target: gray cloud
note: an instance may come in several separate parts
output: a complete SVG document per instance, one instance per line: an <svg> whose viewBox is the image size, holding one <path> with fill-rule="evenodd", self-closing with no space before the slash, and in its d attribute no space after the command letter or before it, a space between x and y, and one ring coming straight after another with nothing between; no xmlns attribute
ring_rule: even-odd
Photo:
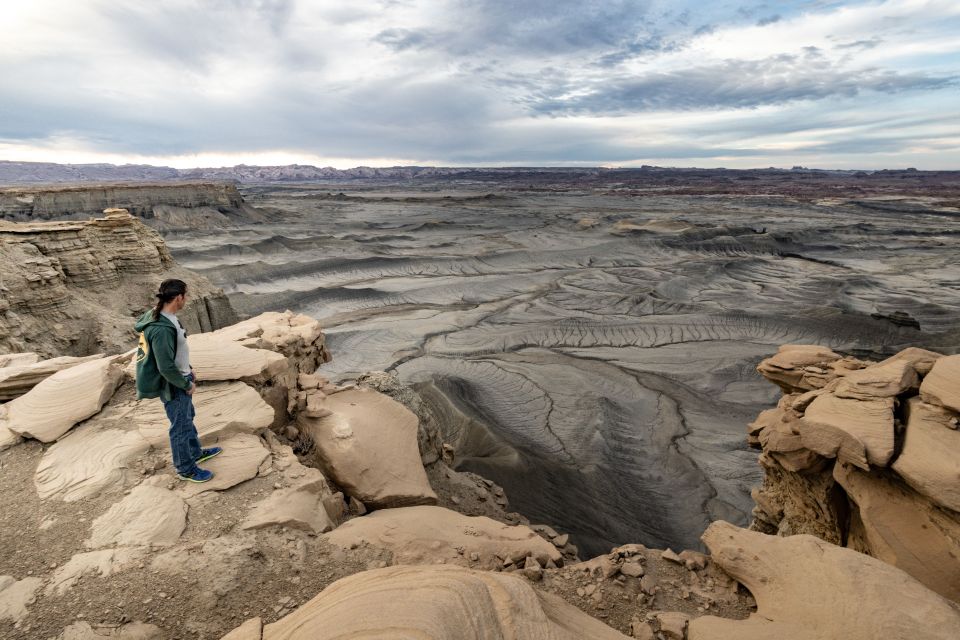
<svg viewBox="0 0 960 640"><path fill-rule="evenodd" d="M651 0L528 0L519 3L508 0L454 0L443 9L437 22L456 26L450 29L417 28L407 29L389 29L378 34L375 40L396 50L415 48L431 48L456 56L475 56L481 52L498 51L524 56L563 54L619 46L632 41L643 27Z"/></svg>
<svg viewBox="0 0 960 640"><path fill-rule="evenodd" d="M426 30L391 28L380 32L374 37L374 41L386 46L395 51L401 51L412 49L423 48L442 41L446 36L443 34Z"/></svg>
<svg viewBox="0 0 960 640"><path fill-rule="evenodd" d="M626 61L649 54L670 52L679 50L684 44L674 40L668 40L661 34L657 34L635 40L613 52L604 54L595 61L594 66L601 67L614 67Z"/></svg>
<svg viewBox="0 0 960 640"><path fill-rule="evenodd" d="M838 50L847 49L873 49L884 42L878 38L873 38L868 40L858 40L853 42L837 44L833 48Z"/></svg>
<svg viewBox="0 0 960 640"><path fill-rule="evenodd" d="M545 92L530 97L528 104L537 112L554 115L567 114L619 114L646 110L669 109L687 110L727 108L745 108L787 103L800 100L817 100L835 96L854 96L867 91L894 93L915 90L934 90L956 85L957 77L935 77L917 73L902 73L874 68L851 70L835 68L819 56L817 51L808 51L804 57L783 55L757 61L733 60L675 71L609 78L588 87L577 87L572 81ZM580 89L574 97L563 97L574 89Z"/></svg>

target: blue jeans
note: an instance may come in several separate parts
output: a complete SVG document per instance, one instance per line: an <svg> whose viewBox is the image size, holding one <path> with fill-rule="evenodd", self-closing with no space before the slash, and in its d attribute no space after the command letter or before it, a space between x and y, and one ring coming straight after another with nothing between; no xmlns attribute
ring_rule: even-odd
<svg viewBox="0 0 960 640"><path fill-rule="evenodd" d="M179 388L174 388L171 400L163 403L166 413L171 424L169 434L174 465L179 474L189 475L197 470L196 460L201 456L201 449L197 430L194 423L195 411L191 396ZM185 377L193 383L194 378L193 373Z"/></svg>

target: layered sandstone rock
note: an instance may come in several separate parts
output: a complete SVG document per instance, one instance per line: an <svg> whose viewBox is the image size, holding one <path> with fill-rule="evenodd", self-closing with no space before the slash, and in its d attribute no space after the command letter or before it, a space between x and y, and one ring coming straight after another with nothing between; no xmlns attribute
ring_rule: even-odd
<svg viewBox="0 0 960 640"><path fill-rule="evenodd" d="M960 432L957 428L957 415L949 410L924 402L918 397L911 397L905 403L906 426L901 453L892 466L893 470L919 493L929 497L934 503L956 512L960 512L960 454Z"/></svg>
<svg viewBox="0 0 960 640"><path fill-rule="evenodd" d="M920 396L929 403L947 408L955 412L960 412L960 355L955 355L938 359L933 365L929 373L924 378L923 383L920 388Z"/></svg>
<svg viewBox="0 0 960 640"><path fill-rule="evenodd" d="M110 398L123 380L123 369L117 356L97 359L61 371L45 379L28 393L0 407L0 423L11 431L21 436L34 438L44 442L51 442L61 437L76 424L97 413Z"/></svg>
<svg viewBox="0 0 960 640"><path fill-rule="evenodd" d="M16 362L8 360L8 364L0 368L0 402L11 400L26 393L43 380L60 371L83 363L92 360L103 357L103 353L82 357L73 357L67 356L26 363L22 360Z"/></svg>
<svg viewBox="0 0 960 640"><path fill-rule="evenodd" d="M15 187L0 190L0 219L15 222L33 222L45 220L87 218L111 207L123 207L138 217L159 222L180 210L194 209L194 218L218 219L228 224L231 220L222 214L211 216L208 210L223 209L238 214L248 209L234 184L223 183L188 182L169 184L143 184L131 185L115 184L43 187Z"/></svg>
<svg viewBox="0 0 960 640"><path fill-rule="evenodd" d="M121 501L112 506L109 510L93 522L91 536L86 542L87 547L93 549L109 546L169 545L175 543L185 528L188 508L186 503L180 497L168 490L155 485L144 483L134 489Z"/></svg>
<svg viewBox="0 0 960 640"><path fill-rule="evenodd" d="M850 547L895 565L941 595L960 603L960 433L957 429L958 417L953 401L955 364L960 358L911 347L879 363L855 361L810 346L784 347L772 358L761 363L757 369L786 392L776 408L763 412L748 430L750 442L763 450L759 460L765 471L764 485L753 492L756 505L752 529L783 535L809 533L836 544Z"/></svg>
<svg viewBox="0 0 960 640"><path fill-rule="evenodd" d="M431 506L415 506L381 510L347 522L326 536L329 541L346 549L364 543L391 550L395 562L406 564L431 564L439 561L476 568L493 569L505 566L523 567L526 558L533 558L540 566L563 563L561 554L555 545L545 540L528 527L505 525L485 517L469 517L441 507Z"/></svg>
<svg viewBox="0 0 960 640"><path fill-rule="evenodd" d="M267 640L317 640L349 637L406 638L428 638L432 640L466 640L486 638L513 638L528 640L622 639L626 637L552 595L536 591L524 580L506 575L445 566L393 567L360 573L340 580L293 613L279 621L259 629L257 623L247 623L242 634L228 636L233 640L246 637Z"/></svg>
<svg viewBox="0 0 960 640"><path fill-rule="evenodd" d="M329 384L326 379L313 375L319 366L331 360L331 356L325 345L325 335L319 322L309 316L288 312L267 312L196 339L197 354L190 352L200 379L240 379L256 388L275 413L273 427L281 427L290 417L306 407L307 392ZM306 384L308 378L313 384Z"/></svg>
<svg viewBox="0 0 960 640"><path fill-rule="evenodd" d="M13 577L8 575L0 575L0 621L18 621L26 615L28 605L33 602L35 593L43 583L41 579L34 577L27 577L21 580L17 580Z"/></svg>
<svg viewBox="0 0 960 640"><path fill-rule="evenodd" d="M826 542L812 536L800 535L784 538L751 532L718 520L709 527L703 537L714 561L751 591L757 602L757 613L746 620L737 621L705 616L692 620L689 625L688 640L744 640L778 638L785 640L815 640L823 638L842 638L852 640L872 640L886 638L945 640L955 638L960 631L960 608L900 570L874 558Z"/></svg>
<svg viewBox="0 0 960 640"><path fill-rule="evenodd" d="M372 506L387 507L435 503L437 498L426 477L418 446L418 418L401 404L384 395L370 389L350 389L327 396L318 389L312 393L306 410L298 418L298 428L308 435L316 445L316 455L324 471L352 497Z"/></svg>
<svg viewBox="0 0 960 640"><path fill-rule="evenodd" d="M155 303L153 295L160 281L166 278L179 278L187 282L193 299L179 315L184 325L192 334L216 329L236 321L235 313L224 295L204 278L176 265L160 236L123 210L111 210L106 216L85 221L12 223L0 221L0 269L4 273L0 290L0 352L12 352L32 350L48 356L72 355L80 356L98 352L124 352L136 345L132 318Z"/></svg>
<svg viewBox="0 0 960 640"><path fill-rule="evenodd" d="M305 467L303 477L299 478L294 486L276 491L262 501L256 504L242 525L242 529L258 529L276 526L298 529L316 534L328 532L335 527L340 510L334 507L333 495L323 475L315 469Z"/></svg>

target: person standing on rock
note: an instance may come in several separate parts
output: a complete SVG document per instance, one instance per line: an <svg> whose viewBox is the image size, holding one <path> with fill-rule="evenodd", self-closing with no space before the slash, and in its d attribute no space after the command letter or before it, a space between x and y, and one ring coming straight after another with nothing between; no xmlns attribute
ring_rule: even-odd
<svg viewBox="0 0 960 640"><path fill-rule="evenodd" d="M214 476L213 472L200 468L197 464L217 455L223 450L219 447L201 449L194 421L195 413L192 396L196 388L196 376L190 364L186 333L175 314L186 305L187 284L177 279L167 279L160 284L156 307L142 314L135 325L139 338L136 360L136 383L138 399L160 397L171 424L169 432L173 460L178 476L184 480L200 483L210 481Z"/></svg>

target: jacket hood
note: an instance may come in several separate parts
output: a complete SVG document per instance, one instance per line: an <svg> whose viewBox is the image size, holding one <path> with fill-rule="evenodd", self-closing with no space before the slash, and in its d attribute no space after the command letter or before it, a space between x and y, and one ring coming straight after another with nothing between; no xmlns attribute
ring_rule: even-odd
<svg viewBox="0 0 960 640"><path fill-rule="evenodd" d="M153 310L151 309L142 314L138 319L134 327L137 332L141 332L148 326L152 324L159 324L167 326L172 329L176 329L168 319L161 315L157 320L154 320L153 315Z"/></svg>

